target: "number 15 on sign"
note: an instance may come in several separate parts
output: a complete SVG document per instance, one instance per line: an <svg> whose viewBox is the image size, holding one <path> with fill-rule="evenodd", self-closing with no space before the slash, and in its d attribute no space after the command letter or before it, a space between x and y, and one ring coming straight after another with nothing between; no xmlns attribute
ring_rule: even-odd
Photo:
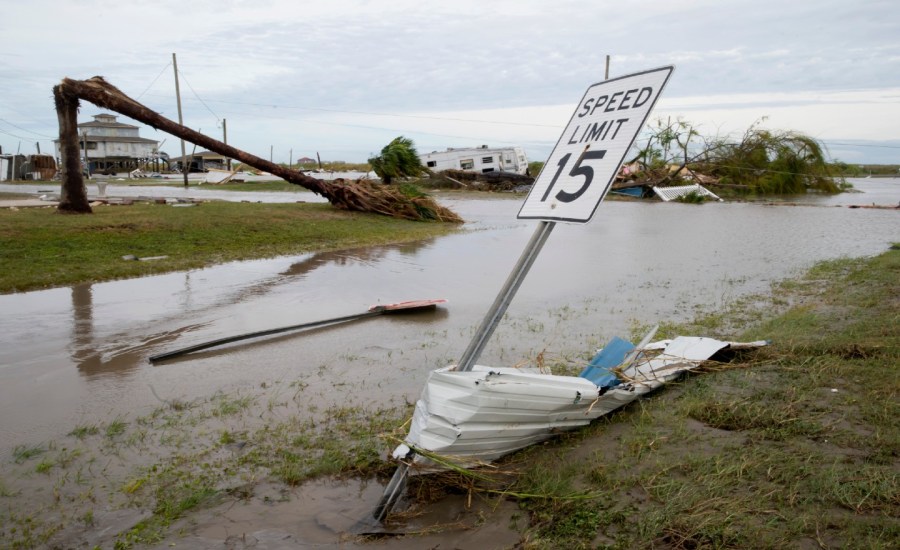
<svg viewBox="0 0 900 550"><path fill-rule="evenodd" d="M669 66L604 81L590 86L584 95L522 206L517 218L584 223L590 220L597 207L608 191L624 159L649 115L674 68Z"/></svg>

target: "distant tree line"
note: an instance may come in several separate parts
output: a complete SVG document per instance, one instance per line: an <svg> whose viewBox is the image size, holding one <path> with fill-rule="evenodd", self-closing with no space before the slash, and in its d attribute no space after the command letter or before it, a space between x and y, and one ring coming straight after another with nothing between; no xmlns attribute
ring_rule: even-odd
<svg viewBox="0 0 900 550"><path fill-rule="evenodd" d="M871 176L894 177L900 177L900 165L894 164L886 164L882 165L872 164L850 164L839 161L834 161L833 164L835 171L845 177L862 177Z"/></svg>

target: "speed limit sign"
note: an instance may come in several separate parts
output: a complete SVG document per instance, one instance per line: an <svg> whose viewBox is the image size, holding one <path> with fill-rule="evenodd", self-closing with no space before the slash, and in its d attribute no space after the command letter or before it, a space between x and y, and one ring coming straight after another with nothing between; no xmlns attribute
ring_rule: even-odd
<svg viewBox="0 0 900 550"><path fill-rule="evenodd" d="M621 165L674 69L672 65L599 82L589 87L580 102L519 212L518 218L583 223L589 221L612 184Z"/></svg>

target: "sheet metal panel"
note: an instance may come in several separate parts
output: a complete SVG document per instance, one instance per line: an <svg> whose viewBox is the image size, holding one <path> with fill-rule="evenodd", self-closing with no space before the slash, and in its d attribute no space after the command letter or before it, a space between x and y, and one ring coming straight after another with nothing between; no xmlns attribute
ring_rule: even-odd
<svg viewBox="0 0 900 550"><path fill-rule="evenodd" d="M718 351L728 346L741 347L765 345L766 341L740 345L702 337L678 337L672 340L648 345L647 349L663 349L656 357L634 363L622 375L622 384L601 393L601 388L585 378L547 374L512 368L494 368L476 365L471 371L458 372L449 367L432 371L416 406L410 430L404 444L395 449L393 457L404 458L412 447L443 455L462 466L470 466L490 461L551 437L562 431L574 429L625 405L699 365ZM421 471L434 470L436 465L416 454L415 463Z"/></svg>

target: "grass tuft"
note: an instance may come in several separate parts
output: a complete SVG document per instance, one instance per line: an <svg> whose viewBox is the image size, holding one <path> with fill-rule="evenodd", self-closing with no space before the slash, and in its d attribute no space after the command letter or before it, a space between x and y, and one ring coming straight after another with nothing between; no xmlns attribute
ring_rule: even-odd
<svg viewBox="0 0 900 550"><path fill-rule="evenodd" d="M816 266L805 278L779 285L777 298L754 297L731 310L707 314L685 325L666 324L659 328L658 338L700 332L739 341L770 340L773 344L757 353L737 355L731 364L712 364L678 384L671 385L586 428L524 450L501 461L508 498L516 498L529 517L521 548L772 548L813 547L892 548L900 537L900 407L900 250L892 250L876 258L827 262ZM472 492L497 492L498 476L488 482L473 474L461 480L448 476L442 479ZM648 327L634 326L632 337L641 338ZM758 315L747 312L768 308L776 314ZM728 334L735 325L745 327L741 333Z"/></svg>

